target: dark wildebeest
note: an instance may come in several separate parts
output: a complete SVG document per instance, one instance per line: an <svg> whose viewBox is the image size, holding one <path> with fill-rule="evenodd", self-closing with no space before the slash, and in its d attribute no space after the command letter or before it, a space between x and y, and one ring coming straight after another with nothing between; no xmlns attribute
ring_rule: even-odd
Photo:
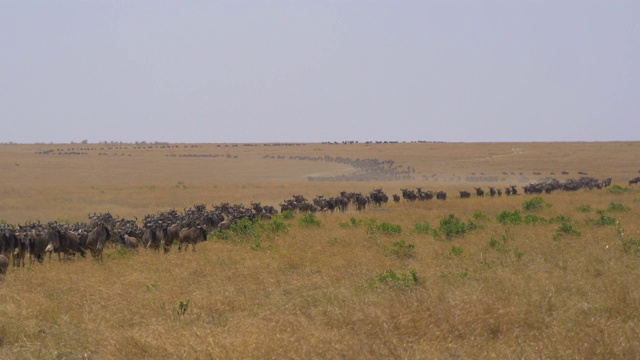
<svg viewBox="0 0 640 360"><path fill-rule="evenodd" d="M436 195L436 198L439 200L446 200L447 195L446 192L442 191L438 191Z"/></svg>
<svg viewBox="0 0 640 360"><path fill-rule="evenodd" d="M400 201L400 196L397 194L393 194L393 200L395 203L399 203Z"/></svg>
<svg viewBox="0 0 640 360"><path fill-rule="evenodd" d="M190 244L192 244L192 249L195 253L196 249L196 244L203 241L207 239L208 232L205 226L196 226L195 227L187 228L181 230L179 236L179 240L178 251L181 251L183 243L185 246L185 252Z"/></svg>
<svg viewBox="0 0 640 360"><path fill-rule="evenodd" d="M469 191L463 190L458 192L460 193L460 198L470 198L471 194Z"/></svg>
<svg viewBox="0 0 640 360"><path fill-rule="evenodd" d="M92 256L101 262L103 261L103 256L102 256L105 244L111 238L111 234L107 225L102 222L98 222L98 225L89 233L87 237L85 246L87 250L91 252Z"/></svg>
<svg viewBox="0 0 640 360"><path fill-rule="evenodd" d="M479 197L484 197L484 191L481 187L477 187L475 189L476 191L476 195Z"/></svg>
<svg viewBox="0 0 640 360"><path fill-rule="evenodd" d="M46 250L50 243L55 243L59 242L59 235L57 230L48 227L43 229L41 233L35 232L31 232L29 235L29 252L30 264L33 264L36 260L43 263Z"/></svg>
<svg viewBox="0 0 640 360"><path fill-rule="evenodd" d="M151 225L150 227L146 228L143 234L142 241L145 248L150 248L159 251L163 239L165 234L165 231L163 227L159 225Z"/></svg>
<svg viewBox="0 0 640 360"><path fill-rule="evenodd" d="M0 254L0 275L3 276L5 275L9 266L9 259L4 255Z"/></svg>
<svg viewBox="0 0 640 360"><path fill-rule="evenodd" d="M5 227L0 236L0 253L12 258L14 267L25 266L25 256L28 250L28 241L24 241L21 234L11 227Z"/></svg>
<svg viewBox="0 0 640 360"><path fill-rule="evenodd" d="M166 232L164 235L164 252L167 253L170 251L174 241L178 240L180 232L183 228L182 223L180 222L167 227Z"/></svg>
<svg viewBox="0 0 640 360"><path fill-rule="evenodd" d="M365 210L367 203L367 198L360 194L357 194L353 200L356 205L356 210L359 211Z"/></svg>
<svg viewBox="0 0 640 360"><path fill-rule="evenodd" d="M80 243L78 235L73 232L66 229L57 229L58 237L53 237L45 250L45 252L51 253L54 252L58 254L59 261L62 261L61 254L64 254L65 258L76 255L76 253L80 253L83 257L87 255L84 250L80 247Z"/></svg>

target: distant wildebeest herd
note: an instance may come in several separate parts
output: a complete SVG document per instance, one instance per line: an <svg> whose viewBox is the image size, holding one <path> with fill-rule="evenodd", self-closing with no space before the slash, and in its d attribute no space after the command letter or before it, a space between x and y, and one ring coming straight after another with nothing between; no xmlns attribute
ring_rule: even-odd
<svg viewBox="0 0 640 360"><path fill-rule="evenodd" d="M357 211L364 211L367 206L381 206L389 201L389 196L379 187L366 195L359 192L340 192L337 196L327 197L319 194L309 202L303 195L296 195L281 202L279 211L273 206L252 202L250 207L239 204L220 203L208 211L205 204L199 204L180 212L174 209L144 216L141 227L136 219L126 219L113 216L109 213L89 214L87 223L63 224L54 221L43 223L36 221L18 225L0 224L0 272L6 272L10 258L14 267L22 267L29 257L29 263L44 262L47 254L57 254L60 261L74 258L78 255L85 258L87 253L101 262L104 248L109 244L132 249L144 248L167 253L176 245L180 251L191 246L194 252L198 243L205 241L211 232L229 230L233 224L243 219L254 221L260 220L267 221L280 212L286 211L307 213L326 212L345 212L352 206ZM611 177L601 181L588 177L570 179L563 182L555 179L523 186L524 194L550 193L556 190L573 191L581 189L600 189L611 185ZM392 198L396 204L402 200L409 201L447 200L447 193L443 191L425 191L419 186L416 190L402 188L401 195L393 193ZM475 190L476 197L492 196L502 196L502 189L491 187L487 191L477 186ZM504 188L504 194L508 196L519 195L517 186L511 185ZM471 192L462 189L460 199L471 198ZM640 183L640 176L629 181L630 185Z"/></svg>

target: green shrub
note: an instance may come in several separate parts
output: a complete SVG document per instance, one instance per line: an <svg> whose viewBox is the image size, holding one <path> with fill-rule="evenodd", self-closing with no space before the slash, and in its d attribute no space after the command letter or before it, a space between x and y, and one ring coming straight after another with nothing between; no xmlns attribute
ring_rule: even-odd
<svg viewBox="0 0 640 360"><path fill-rule="evenodd" d="M481 211L477 211L473 213L472 217L476 220L488 220L489 218L489 216Z"/></svg>
<svg viewBox="0 0 640 360"><path fill-rule="evenodd" d="M522 208L526 211L536 211L541 209L547 205L541 197L534 197L529 200L528 200L523 203Z"/></svg>
<svg viewBox="0 0 640 360"><path fill-rule="evenodd" d="M526 214L523 220L525 224L531 224L546 223L547 221L546 219L538 216L534 214Z"/></svg>
<svg viewBox="0 0 640 360"><path fill-rule="evenodd" d="M516 258L516 260L521 260L521 259L524 255L524 253L518 250L520 249L516 248L514 251L514 254Z"/></svg>
<svg viewBox="0 0 640 360"><path fill-rule="evenodd" d="M232 233L238 236L241 236L249 238L255 238L260 237L259 229L257 224L257 220L250 220L246 218L243 218L231 224L230 229Z"/></svg>
<svg viewBox="0 0 640 360"><path fill-rule="evenodd" d="M228 240L229 238L229 233L225 231L219 229L209 234L208 237L209 239L214 238L222 240Z"/></svg>
<svg viewBox="0 0 640 360"><path fill-rule="evenodd" d="M625 212L630 210L630 208L622 204L614 202L610 202L610 203L607 210L610 211Z"/></svg>
<svg viewBox="0 0 640 360"><path fill-rule="evenodd" d="M516 210L512 211L504 210L497 216L497 221L504 225L511 224L518 224L522 222L522 215L520 211Z"/></svg>
<svg viewBox="0 0 640 360"><path fill-rule="evenodd" d="M415 224L414 228L415 228L416 233L422 234L426 234L430 233L432 229L430 225L427 223L418 223L420 224Z"/></svg>
<svg viewBox="0 0 640 360"><path fill-rule="evenodd" d="M350 220L351 225L354 225L352 226L357 227L361 225L362 221L355 218L356 217L351 217Z"/></svg>
<svg viewBox="0 0 640 360"><path fill-rule="evenodd" d="M376 275L375 280L377 283L392 287L408 288L417 284L418 278L416 269L411 268L408 273L397 273L393 270L389 269L384 272L380 274Z"/></svg>
<svg viewBox="0 0 640 360"><path fill-rule="evenodd" d="M450 254L455 255L459 255L463 254L463 250L462 246L459 246L453 245L450 250Z"/></svg>
<svg viewBox="0 0 640 360"><path fill-rule="evenodd" d="M440 221L440 225L438 229L439 233L443 234L448 239L461 236L465 234L468 230L468 225L464 222L458 218L453 215L455 214L450 214L448 217L444 218Z"/></svg>
<svg viewBox="0 0 640 360"><path fill-rule="evenodd" d="M612 194L619 195L630 191L632 190L626 187L623 187L619 185L614 185L608 188L608 192Z"/></svg>
<svg viewBox="0 0 640 360"><path fill-rule="evenodd" d="M596 212L599 216L599 218L595 220L591 221L596 225L601 226L611 226L616 224L616 219L610 216L606 215L605 211L603 210L596 210Z"/></svg>
<svg viewBox="0 0 640 360"><path fill-rule="evenodd" d="M581 234L580 232L573 228L571 224L567 222L562 222L556 230L556 233L555 238L557 238L560 236L565 235L580 236Z"/></svg>
<svg viewBox="0 0 640 360"><path fill-rule="evenodd" d="M277 233L286 231L289 229L289 225L286 223L280 220L275 219L269 222L268 222L266 226L268 230L272 233Z"/></svg>
<svg viewBox="0 0 640 360"><path fill-rule="evenodd" d="M180 316L184 316L188 310L190 303L190 299L189 299L182 301L182 300L178 302L176 310L176 314Z"/></svg>
<svg viewBox="0 0 640 360"><path fill-rule="evenodd" d="M286 210L279 214L279 217L284 220L289 220L294 218L294 212L291 210Z"/></svg>
<svg viewBox="0 0 640 360"><path fill-rule="evenodd" d="M403 259L412 258L414 255L414 244L410 243L406 243L403 239L393 243L391 247L387 248L387 252L399 258Z"/></svg>
<svg viewBox="0 0 640 360"><path fill-rule="evenodd" d="M377 225L376 228L377 231L387 234L400 234L402 233L402 229L401 225L388 223L389 222L384 222Z"/></svg>
<svg viewBox="0 0 640 360"><path fill-rule="evenodd" d="M578 206L576 209L577 211L585 213L588 213L592 211L592 207L591 206L587 204L585 204Z"/></svg>
<svg viewBox="0 0 640 360"><path fill-rule="evenodd" d="M551 223L569 223L573 220L569 217L564 215L559 215L549 219L550 224Z"/></svg>
<svg viewBox="0 0 640 360"><path fill-rule="evenodd" d="M306 213L300 220L300 225L305 226L319 226L321 225L321 221L312 213Z"/></svg>

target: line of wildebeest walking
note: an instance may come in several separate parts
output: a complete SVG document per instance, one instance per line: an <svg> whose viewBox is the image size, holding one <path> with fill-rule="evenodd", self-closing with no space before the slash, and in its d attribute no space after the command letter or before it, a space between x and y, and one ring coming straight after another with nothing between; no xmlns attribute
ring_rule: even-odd
<svg viewBox="0 0 640 360"><path fill-rule="evenodd" d="M319 212L343 212L352 206L358 211L364 211L367 206L381 206L391 199L381 188L372 190L368 195L357 192L342 191L339 195L328 197L320 195L309 201L303 195L296 195L281 202L279 211L273 206L264 206L257 202L252 202L250 208L240 204L221 203L208 210L203 203L180 212L174 209L144 216L141 227L137 218L127 219L113 216L109 213L90 213L88 222L65 224L54 221L43 223L39 221L16 225L0 224L0 273L6 272L11 257L14 267L24 266L28 255L29 263L44 262L46 254L57 254L60 261L80 256L85 257L89 253L101 262L104 248L109 244L134 249L141 247L167 253L177 244L178 252L191 245L193 250L199 242L205 241L211 232L229 230L233 224L243 219L268 221L280 211L312 213ZM611 185L611 177L602 181L589 177L562 181L552 179L523 186L524 194L550 193L556 190L574 191L581 189L600 189ZM407 201L446 200L447 194L443 191L424 191L420 188L412 189L401 189L401 194L392 194L393 202ZM501 188L489 187L487 191L479 187L475 189L476 196L502 196L503 192ZM518 186L508 186L503 189L506 196L518 195ZM460 198L470 198L472 193L465 190L459 192ZM640 183L640 176L629 181L630 185Z"/></svg>

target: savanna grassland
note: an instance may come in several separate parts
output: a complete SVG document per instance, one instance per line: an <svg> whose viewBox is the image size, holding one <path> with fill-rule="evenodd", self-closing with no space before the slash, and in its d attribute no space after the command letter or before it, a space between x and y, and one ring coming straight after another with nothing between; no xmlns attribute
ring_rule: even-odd
<svg viewBox="0 0 640 360"><path fill-rule="evenodd" d="M612 142L604 143L475 143L261 144L81 144L0 145L0 220L14 225L35 221L82 222L92 212L108 212L126 218L202 204L259 202L275 206L296 194L333 196L344 190L367 193L379 187L391 196L402 188L448 191L449 199L384 204L361 212L295 214L213 235L194 252L173 250L166 255L142 248L137 252L108 247L102 265L91 258L60 262L56 259L9 271L0 285L0 358L4 359L277 358L373 358L448 359L491 358L626 359L640 356L640 191L627 180L640 175L640 142ZM528 184L548 178L577 179L585 174L600 179L613 178L611 188L545 194L459 199L458 190Z"/></svg>

